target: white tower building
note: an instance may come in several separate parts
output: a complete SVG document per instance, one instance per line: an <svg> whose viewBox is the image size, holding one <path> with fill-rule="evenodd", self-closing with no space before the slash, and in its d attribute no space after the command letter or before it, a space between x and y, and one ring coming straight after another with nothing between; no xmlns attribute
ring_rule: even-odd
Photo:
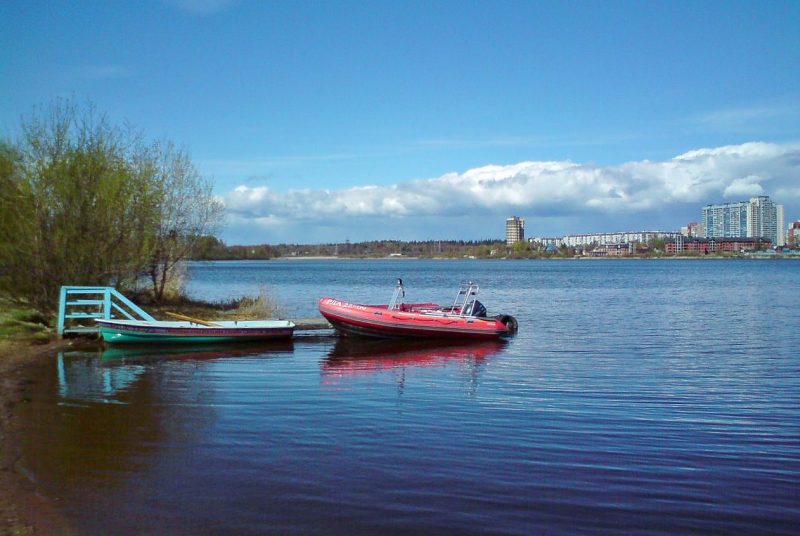
<svg viewBox="0 0 800 536"><path fill-rule="evenodd" d="M507 246L510 247L516 243L524 240L524 219L514 216L512 216L506 220L506 238Z"/></svg>

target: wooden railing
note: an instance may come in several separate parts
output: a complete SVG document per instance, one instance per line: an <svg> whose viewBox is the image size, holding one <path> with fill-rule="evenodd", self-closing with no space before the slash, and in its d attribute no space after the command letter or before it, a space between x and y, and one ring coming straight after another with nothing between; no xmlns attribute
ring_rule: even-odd
<svg viewBox="0 0 800 536"><path fill-rule="evenodd" d="M99 330L94 324L93 319L102 318L106 319L117 318L137 319L150 321L154 321L154 318L112 287L61 286L58 319L58 336L63 338L64 334L95 333Z"/></svg>

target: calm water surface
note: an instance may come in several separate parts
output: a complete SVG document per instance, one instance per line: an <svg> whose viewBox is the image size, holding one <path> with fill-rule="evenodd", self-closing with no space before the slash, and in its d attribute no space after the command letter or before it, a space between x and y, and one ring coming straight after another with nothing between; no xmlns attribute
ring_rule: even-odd
<svg viewBox="0 0 800 536"><path fill-rule="evenodd" d="M800 523L800 262L752 261L372 261L211 262L191 265L191 293L216 300L265 290L281 304L284 316L312 316L322 295L369 302L387 302L396 276L405 279L408 301L450 301L460 279L474 279L483 285L482 301L492 310L517 316L521 332L510 341L453 346L387 343L356 344L331 337L300 337L290 344L274 345L62 353L34 373L24 417L24 465L82 534L216 534L311 533L324 534L747 533L796 534Z"/></svg>

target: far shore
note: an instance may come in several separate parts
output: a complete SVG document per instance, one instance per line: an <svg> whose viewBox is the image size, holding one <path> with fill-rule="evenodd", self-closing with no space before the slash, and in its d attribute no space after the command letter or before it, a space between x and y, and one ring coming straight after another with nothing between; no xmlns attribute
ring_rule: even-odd
<svg viewBox="0 0 800 536"><path fill-rule="evenodd" d="M638 260L772 260L800 260L800 255L764 255L730 256L709 255L697 256L615 256L595 257L591 256L549 257L479 257L475 256L465 257L425 257L400 255L402 256L365 257L330 256L297 256L275 257L264 259L219 259L199 260L191 262L230 262L253 261L308 261L331 260L351 261L364 260L384 260L388 261L403 260L445 260L449 261L470 260L475 260L542 261L586 260L595 261L608 261L619 260L623 261Z"/></svg>
<svg viewBox="0 0 800 536"><path fill-rule="evenodd" d="M421 257L400 255L402 256L365 257L328 256L296 256L276 257L269 260L284 260L288 261L299 260L415 260L424 259ZM431 257L432 260L448 260L448 258L440 257L442 258Z"/></svg>

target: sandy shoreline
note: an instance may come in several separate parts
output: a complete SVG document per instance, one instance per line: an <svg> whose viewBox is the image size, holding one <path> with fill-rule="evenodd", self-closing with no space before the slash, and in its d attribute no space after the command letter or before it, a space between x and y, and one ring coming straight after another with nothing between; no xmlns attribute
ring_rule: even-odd
<svg viewBox="0 0 800 536"><path fill-rule="evenodd" d="M44 360L49 359L57 349L75 345L64 341L54 341L44 345L13 344L0 348L0 534L18 535L39 534L72 534L68 523L57 511L52 501L44 496L37 488L36 484L29 479L20 463L19 433L21 424L17 418L19 407L27 402L28 383L27 372L31 367L42 364Z"/></svg>

